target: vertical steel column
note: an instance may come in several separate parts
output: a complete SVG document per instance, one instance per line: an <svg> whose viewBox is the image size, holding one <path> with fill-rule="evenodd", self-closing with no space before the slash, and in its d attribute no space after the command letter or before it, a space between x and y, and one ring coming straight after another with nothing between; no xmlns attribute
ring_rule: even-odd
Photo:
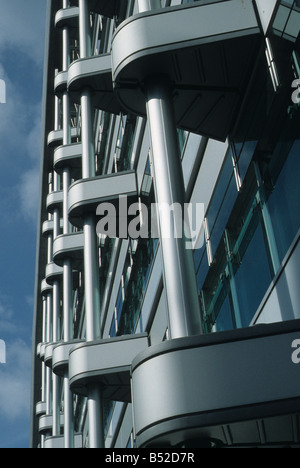
<svg viewBox="0 0 300 468"><path fill-rule="evenodd" d="M100 336L100 302L99 279L98 244L96 230L96 223L95 216L91 215L87 215L84 220L84 269L85 291L86 333L86 341L93 341ZM83 89L81 95L82 143L82 179L95 177L95 153L93 127L92 100L90 89ZM103 407L102 393L99 386L90 386L88 398L89 430L89 444L90 448L104 448ZM90 14L87 0L79 0L80 46L80 54L81 58L86 58L91 56L91 33L89 19Z"/></svg>
<svg viewBox="0 0 300 468"><path fill-rule="evenodd" d="M64 342L70 342L74 338L73 334L72 283L72 267L70 259L65 259L63 267L63 309L64 331ZM74 419L73 396L70 390L69 379L69 375L67 370L63 378L64 392L64 448L69 449L74 448ZM66 235L70 233L70 227L68 219L68 190L71 182L70 171L66 166L63 171L63 234ZM67 145L71 144L70 104L70 98L67 90L65 90L62 97L63 109L63 145ZM62 65L63 71L67 71L70 64L70 48L69 29L66 25L63 29L63 63ZM69 0L64 0L63 7L68 9L69 5Z"/></svg>
<svg viewBox="0 0 300 468"><path fill-rule="evenodd" d="M155 9L161 8L161 0L138 0L138 7L139 13L145 12L150 10Z"/></svg>
<svg viewBox="0 0 300 468"><path fill-rule="evenodd" d="M47 305L46 307L47 311L46 316L47 314L47 321L46 338L46 342L49 343L52 341L52 296L50 292L49 294L48 292L46 301ZM46 413L47 415L51 415L52 411L51 391L52 387L52 373L51 369L47 367L46 372Z"/></svg>
<svg viewBox="0 0 300 468"><path fill-rule="evenodd" d="M52 394L53 402L53 426L52 430L53 432L52 436L58 436L60 433L60 414L59 391L59 384L60 378L53 373L52 377L53 381L53 396ZM57 343L59 340L59 322L60 300L60 291L59 282L55 281L53 285L53 338L52 336L53 343Z"/></svg>
<svg viewBox="0 0 300 468"><path fill-rule="evenodd" d="M160 237L163 261L164 282L166 290L169 314L170 333L172 338L188 336L201 333L200 310L192 250L188 249L185 236L186 230L184 223L184 205L186 199L183 175L173 108L172 97L169 84L164 77L159 76L148 80L146 87L147 113L151 139L153 161L155 177L155 187L158 206L181 206L182 210L174 210L174 223L170 222L171 216L165 216L163 212L159 212ZM177 235L175 226L182 226L182 235ZM171 232L167 239L164 233Z"/></svg>
<svg viewBox="0 0 300 468"><path fill-rule="evenodd" d="M79 0L79 24L80 28L79 32L80 52L80 58L87 58L91 56L91 41L90 18L90 12L88 6L88 0Z"/></svg>

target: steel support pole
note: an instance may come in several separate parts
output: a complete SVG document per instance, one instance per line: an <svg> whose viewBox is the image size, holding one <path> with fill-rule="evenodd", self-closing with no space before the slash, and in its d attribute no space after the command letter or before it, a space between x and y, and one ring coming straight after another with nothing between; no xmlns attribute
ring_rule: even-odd
<svg viewBox="0 0 300 468"><path fill-rule="evenodd" d="M90 214L85 217L84 222L84 270L85 292L86 334L86 341L93 341L100 337L100 299L99 282L98 241L96 231L96 220L94 215ZM95 153L93 127L92 100L90 89L83 89L81 95L82 141L82 179L95 177ZM89 387L88 396L89 430L89 448L104 448L103 406L103 402L101 388L97 385ZM79 0L80 51L81 58L87 58L91 56L91 39L90 14L87 0Z"/></svg>
<svg viewBox="0 0 300 468"><path fill-rule="evenodd" d="M97 385L91 385L89 388L88 406L89 428L89 448L104 448L104 428L102 414L102 410L100 414L98 410L103 408L103 401L101 388Z"/></svg>
<svg viewBox="0 0 300 468"><path fill-rule="evenodd" d="M79 29L80 51L80 58L87 58L91 56L91 39L90 16L90 12L88 6L88 0L79 0Z"/></svg>
<svg viewBox="0 0 300 468"><path fill-rule="evenodd" d="M173 108L172 97L168 81L163 77L159 76L148 80L146 88L147 113L150 132L154 172L154 181L156 193L156 199L159 209L159 221L161 248L162 252L164 281L168 305L170 333L172 339L201 333L200 311L194 264L192 251L188 246L187 220L184 215L184 204L186 200L184 181ZM181 209L174 209L172 216L166 216L165 212L160 209L164 207L181 207Z"/></svg>
<svg viewBox="0 0 300 468"><path fill-rule="evenodd" d="M57 375L53 373L52 377L53 387L53 392L52 396L53 400L53 428L52 435L56 436L60 435L60 415L59 392L59 383L60 379ZM60 291L59 282L56 280L53 285L53 339L52 337L53 343L57 343L59 340L59 321L60 299Z"/></svg>
<svg viewBox="0 0 300 468"><path fill-rule="evenodd" d="M74 339L73 326L73 315L72 292L73 288L72 269L72 265L70 259L65 259L63 267L63 309L64 331L64 342L69 342ZM68 369L64 375L63 381L64 391L64 445L65 449L70 449L74 448L74 418L73 395L70 390ZM68 192L71 181L70 170L66 166L63 171L63 234L66 235L70 233L70 226L68 218ZM71 144L70 104L70 98L67 89L63 94L62 102L63 104L63 145L67 145ZM70 64L70 51L69 28L65 27L63 30L63 70L67 71ZM64 0L63 5L65 9L69 6L69 0Z"/></svg>
<svg viewBox="0 0 300 468"><path fill-rule="evenodd" d="M150 10L155 9L161 8L161 0L138 0L138 7L139 13L145 12Z"/></svg>
<svg viewBox="0 0 300 468"><path fill-rule="evenodd" d="M52 410L52 373L51 369L47 367L46 372L46 414L51 416ZM51 343L52 339L52 294L48 293L46 301L47 301L47 310L46 314L47 318L46 339L46 343Z"/></svg>

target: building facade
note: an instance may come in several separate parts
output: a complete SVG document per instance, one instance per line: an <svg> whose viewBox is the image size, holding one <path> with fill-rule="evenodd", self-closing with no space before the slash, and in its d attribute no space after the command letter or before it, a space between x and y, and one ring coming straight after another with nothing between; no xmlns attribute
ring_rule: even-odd
<svg viewBox="0 0 300 468"><path fill-rule="evenodd" d="M299 446L300 376L300 243L299 177L300 167L300 0L197 0L48 0L43 116L43 146L35 298L31 446L35 448L206 447Z"/></svg>

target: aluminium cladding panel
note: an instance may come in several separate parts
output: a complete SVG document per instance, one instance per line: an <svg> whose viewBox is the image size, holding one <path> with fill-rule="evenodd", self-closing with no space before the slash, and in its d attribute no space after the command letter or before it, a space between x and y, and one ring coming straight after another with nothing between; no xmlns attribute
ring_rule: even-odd
<svg viewBox="0 0 300 468"><path fill-rule="evenodd" d="M133 407L138 447L145 446L153 440L159 441L168 434L185 431L191 427L204 429L213 426L251 419L266 417L266 407L272 406L272 415L284 414L284 409L292 402L288 412L297 412L300 407L300 376L299 367L292 360L294 350L292 346L294 341L300 339L300 321L259 326L248 329L217 333L207 336L178 339L152 347L142 354L133 362L132 380Z"/></svg>
<svg viewBox="0 0 300 468"><path fill-rule="evenodd" d="M137 15L122 23L116 32L113 41L112 58L113 74L114 80L124 67L129 63L142 56L174 49L178 49L220 40L228 37L233 38L245 33L250 34L259 31L258 23L251 0L230 0L230 1L188 6L171 9L156 10L146 14ZM183 23L189 27L180 27Z"/></svg>
<svg viewBox="0 0 300 468"><path fill-rule="evenodd" d="M53 353L53 360L52 362L53 372L57 375L64 377L66 370L68 370L69 360L69 354L72 348L73 348L80 343L82 343L82 340L74 340L70 342L63 342L54 344Z"/></svg>
<svg viewBox="0 0 300 468"><path fill-rule="evenodd" d="M78 232L76 233L60 235L54 240L53 247L53 258L55 263L59 266L63 266L66 259L71 259L73 269L78 269L80 270L83 264L84 242L84 232Z"/></svg>
<svg viewBox="0 0 300 468"><path fill-rule="evenodd" d="M268 30L270 23L271 20L274 14L275 8L278 3L278 0L255 0L256 6L259 13L260 18L264 33L266 34Z"/></svg>
<svg viewBox="0 0 300 468"><path fill-rule="evenodd" d="M87 212L91 212L96 215L96 211L99 204L106 202L119 205L117 204L121 197L128 197L129 204L133 201L138 201L137 194L137 184L135 171L129 171L129 172L110 174L111 175L79 180L69 187L68 205L68 209L71 222L77 226L81 226L83 222L82 218Z"/></svg>
<svg viewBox="0 0 300 468"><path fill-rule="evenodd" d="M104 397L116 401L130 401L130 376L131 364L134 358L148 347L148 334L140 334L136 335L124 336L102 340L98 340L94 342L89 342L76 346L70 351L69 368L70 389L75 393L86 395L88 386L95 383L99 383L102 385Z"/></svg>
<svg viewBox="0 0 300 468"><path fill-rule="evenodd" d="M54 150L54 167L57 172L62 172L64 168L69 166L77 168L81 167L82 149L82 143L72 143L74 144L60 146Z"/></svg>
<svg viewBox="0 0 300 468"><path fill-rule="evenodd" d="M121 104L129 112L145 116L145 98L144 89L145 81L155 74L162 74L168 77L176 93L173 100L175 117L177 126L186 130L222 141L225 141L239 111L240 99L244 93L262 41L260 26L251 0L232 0L220 2L201 2L153 11L136 15L123 22L115 33L112 43L112 70L116 93ZM189 24L188 28L179 27L183 24Z"/></svg>
<svg viewBox="0 0 300 468"><path fill-rule="evenodd" d="M44 448L47 449L64 449L65 447L65 440L64 436L57 436L55 437L50 437L45 439ZM74 439L74 448L82 448L83 443L83 439L82 434L75 434Z"/></svg>

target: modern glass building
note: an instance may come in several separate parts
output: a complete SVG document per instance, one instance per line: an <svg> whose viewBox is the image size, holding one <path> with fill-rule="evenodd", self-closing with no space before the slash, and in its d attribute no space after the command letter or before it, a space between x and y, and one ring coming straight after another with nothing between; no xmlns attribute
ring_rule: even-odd
<svg viewBox="0 0 300 468"><path fill-rule="evenodd" d="M300 0L196 0L48 0L47 40L45 66L40 211L37 252L34 335L31 444L33 448L119 447L300 447L300 211L299 207L300 137Z"/></svg>

